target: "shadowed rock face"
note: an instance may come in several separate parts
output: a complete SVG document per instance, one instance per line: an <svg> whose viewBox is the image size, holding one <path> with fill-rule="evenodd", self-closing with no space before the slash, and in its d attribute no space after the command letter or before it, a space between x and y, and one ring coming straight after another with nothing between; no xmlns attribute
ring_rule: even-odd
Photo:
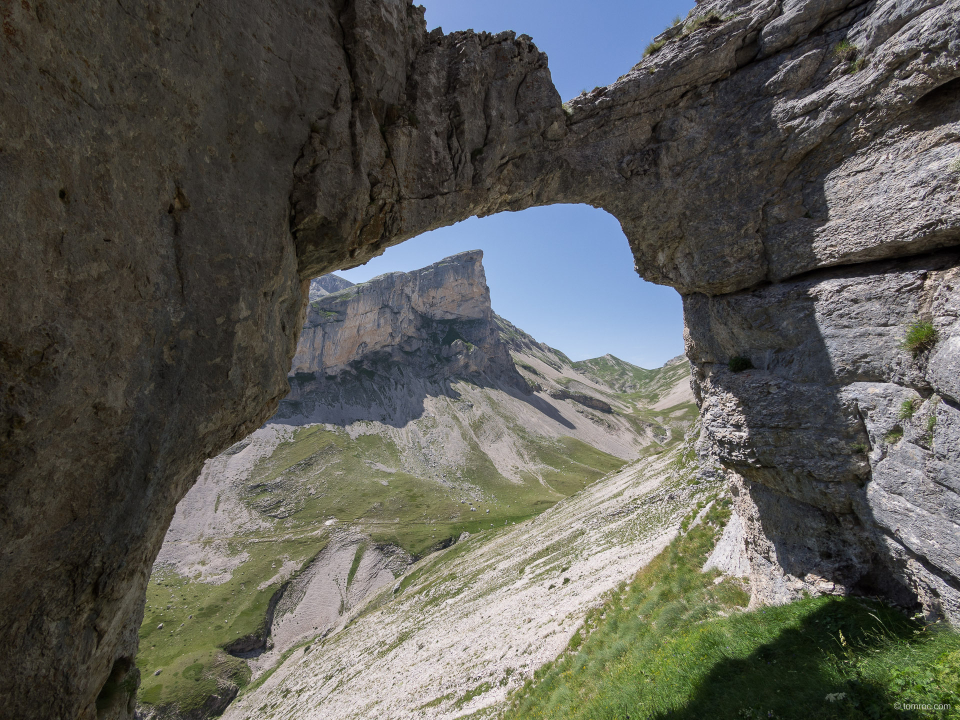
<svg viewBox="0 0 960 720"><path fill-rule="evenodd" d="M960 550L958 486L960 415L955 387L957 352L960 255L954 250L896 262L887 261L826 270L764 288L712 298L698 295L685 298L688 348L702 400L703 448L729 470L739 514L745 519L747 548L753 567L754 601L787 602L801 592L860 592L883 595L906 605L920 603L929 614L960 620L956 559ZM908 325L917 317L931 318L941 337L932 349L913 353L901 346ZM756 368L734 374L723 361L734 355L747 356Z"/></svg>
<svg viewBox="0 0 960 720"><path fill-rule="evenodd" d="M644 278L676 287L684 295L689 353L705 415L703 449L734 476L759 600L783 600L804 588L880 590L957 618L958 433L956 256L936 251L960 245L956 158L960 111L960 6L959 2L713 1L695 8L703 24L668 30L664 46L617 81L561 106L543 56L526 36L426 32L421 10L401 0L318 0L55 4L41 0L4 5L0 43L0 201L6 262L0 273L0 608L0 708L18 718L125 717L136 685L135 652L146 578L174 509L207 458L244 436L275 411L295 349L310 277L363 262L393 243L470 216L557 202L582 202L605 208L620 220ZM916 357L899 347L904 323L915 316L933 321L940 341ZM885 442L899 401L917 396L921 410L897 443ZM734 374L725 368L730 355L749 355L757 370Z"/></svg>

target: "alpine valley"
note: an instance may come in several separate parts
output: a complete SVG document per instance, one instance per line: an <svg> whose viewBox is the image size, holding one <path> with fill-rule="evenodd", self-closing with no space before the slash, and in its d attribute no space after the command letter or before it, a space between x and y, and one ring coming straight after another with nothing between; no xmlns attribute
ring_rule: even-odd
<svg viewBox="0 0 960 720"><path fill-rule="evenodd" d="M331 274L312 281L307 316L289 377L291 390L276 415L249 437L207 462L199 479L179 505L150 578L140 635L138 717L158 718L267 717L284 702L301 703L295 717L339 718L408 717L448 717L503 705L509 692L560 653L602 595L630 577L673 538L683 517L718 491L714 483L695 476L691 435L697 419L687 360L681 357L650 371L608 355L577 363L493 313L479 250L456 255L412 273L389 273L357 286Z"/></svg>

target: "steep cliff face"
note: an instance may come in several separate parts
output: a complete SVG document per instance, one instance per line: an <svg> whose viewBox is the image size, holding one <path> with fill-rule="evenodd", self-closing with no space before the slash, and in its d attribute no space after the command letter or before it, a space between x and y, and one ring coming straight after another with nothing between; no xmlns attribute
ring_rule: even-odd
<svg viewBox="0 0 960 720"><path fill-rule="evenodd" d="M462 375L484 376L526 391L526 385L517 372L495 324L482 264L482 251L472 251L459 254L412 273L391 273L364 284L350 287L309 303L306 320L292 365L291 376L315 374L332 377L347 371L354 375L368 365L396 363L419 377L441 379Z"/></svg>
<svg viewBox="0 0 960 720"><path fill-rule="evenodd" d="M399 448L407 472L431 477L442 485L469 477L506 478L517 490L532 480L539 488L551 485L544 475L556 452L575 452L572 445L588 447L624 460L633 459L651 442L677 438L692 418L666 418L648 408L659 396L648 403L621 397L611 386L585 378L562 352L541 344L493 312L479 250L457 254L418 271L389 273L311 302L290 374L290 391L271 422L296 426L323 423L347 428L351 436L379 433ZM691 403L686 364L681 373L688 392L672 404ZM658 371L644 371L624 363L635 371L657 376ZM556 443L573 443L565 451Z"/></svg>
<svg viewBox="0 0 960 720"><path fill-rule="evenodd" d="M939 334L939 342L909 371L846 351L829 333L849 334L867 316L894 321L890 294L840 293L831 266L879 289L909 269L872 264L935 253L960 242L957 189L960 6L956 0L751 2L712 0L658 40L662 46L616 82L561 105L542 55L525 35L426 32L421 10L402 0L168 3L131 5L105 1L71 5L15 3L3 7L0 183L7 260L2 271L0 562L1 705L16 717L112 717L127 714L137 676L132 664L147 572L175 508L206 459L262 424L282 397L310 277L362 262L395 242L472 215L558 202L584 202L605 208L620 220L643 276L684 293L691 355L708 422L704 439L716 460L743 479L743 513L755 539L752 556L762 597L787 597L799 582L825 589L896 582L916 591L932 611L955 612L958 573L937 549L957 532L956 459L946 442L955 428L957 331L950 255L908 299ZM904 426L904 443L889 453L873 441L866 459L848 453L858 422L868 438L888 425L879 393L938 395L931 449ZM810 376L795 337L800 326L822 370ZM729 374L728 354L752 354L757 371ZM878 333L870 352L893 358L897 333ZM930 515L911 536L897 518ZM811 423L811 397L827 412ZM803 572L824 573L823 581L796 580ZM787 531L784 517L806 518Z"/></svg>

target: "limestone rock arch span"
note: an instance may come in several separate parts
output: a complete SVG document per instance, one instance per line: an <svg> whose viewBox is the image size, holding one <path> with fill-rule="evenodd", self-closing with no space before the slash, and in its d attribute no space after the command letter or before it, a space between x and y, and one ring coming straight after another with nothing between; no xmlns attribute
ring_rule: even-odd
<svg viewBox="0 0 960 720"><path fill-rule="evenodd" d="M664 46L614 83L561 105L542 54L525 35L426 32L421 11L404 0L348 0L92 2L70 5L38 0L4 5L0 91L0 189L5 257L0 308L0 607L0 707L5 718L128 717L136 684L135 654L146 579L175 507L207 459L264 422L284 394L310 276L360 263L398 241L467 217L564 201L603 206L620 220L644 278L676 287L684 297L688 348L704 418L703 459L730 474L746 524L758 601L785 599L802 590L873 589L957 618L956 523L957 333L956 279L960 224L956 199L960 14L957 2L796 0L782 3L712 0L696 7L692 22L664 34ZM900 449L882 444L894 405L910 394L935 418L935 438L908 427ZM918 359L897 350L899 326L918 314L934 319L942 340ZM747 353L759 369L737 375L725 370L729 355Z"/></svg>

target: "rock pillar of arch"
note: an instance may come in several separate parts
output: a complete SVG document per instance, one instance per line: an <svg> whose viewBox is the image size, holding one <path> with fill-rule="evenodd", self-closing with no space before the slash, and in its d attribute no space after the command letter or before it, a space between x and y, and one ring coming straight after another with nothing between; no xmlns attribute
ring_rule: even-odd
<svg viewBox="0 0 960 720"><path fill-rule="evenodd" d="M146 580L176 504L208 458L264 422L287 390L285 377L302 321L305 281L318 274L359 264L395 243L466 217L560 202L600 206L619 218L643 278L677 288L684 298L687 351L701 408L703 470L727 475L744 523L756 602L783 602L803 592L869 592L955 619L960 618L958 504L960 430L958 248L960 244L960 5L956 2L704 2L685 24L663 34L661 47L614 83L561 105L543 55L525 35L426 32L422 11L404 0L307 0L58 4L39 0L4 5L0 43L0 211L5 262L0 270L0 640L0 706L6 716L22 718L129 718L138 677L134 662ZM901 348L905 327L930 322L938 339L924 348ZM753 369L733 372L732 357L746 358Z"/></svg>

